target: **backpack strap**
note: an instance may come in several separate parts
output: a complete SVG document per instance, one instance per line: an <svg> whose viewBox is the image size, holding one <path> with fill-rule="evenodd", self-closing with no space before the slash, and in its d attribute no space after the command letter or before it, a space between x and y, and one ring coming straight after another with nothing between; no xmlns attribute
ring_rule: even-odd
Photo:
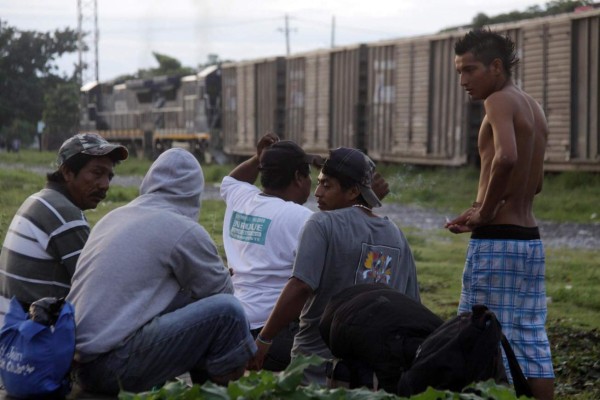
<svg viewBox="0 0 600 400"><path fill-rule="evenodd" d="M502 334L501 343L508 361L509 366L513 381L517 397L523 396L532 397L532 393L528 383L519 365L513 350L508 340L504 334Z"/></svg>

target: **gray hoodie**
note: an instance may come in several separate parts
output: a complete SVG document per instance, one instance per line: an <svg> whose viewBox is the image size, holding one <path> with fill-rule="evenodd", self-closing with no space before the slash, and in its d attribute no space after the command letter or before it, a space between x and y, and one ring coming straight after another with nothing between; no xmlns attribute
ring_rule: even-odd
<svg viewBox="0 0 600 400"><path fill-rule="evenodd" d="M200 209L200 198L204 185L203 173L197 160L188 152L182 149L170 149L162 154L151 166L140 187L140 196L128 204L109 213L95 225L79 258L68 298L74 305L77 330L77 361L86 362L119 346L127 338L156 316L178 306L218 293L234 293L228 270L224 266L214 243L207 232L197 221Z"/></svg>

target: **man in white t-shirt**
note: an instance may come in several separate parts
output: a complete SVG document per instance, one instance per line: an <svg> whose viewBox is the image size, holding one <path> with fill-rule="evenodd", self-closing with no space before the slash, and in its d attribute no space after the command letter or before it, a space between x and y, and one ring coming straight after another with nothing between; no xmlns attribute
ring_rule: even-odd
<svg viewBox="0 0 600 400"><path fill-rule="evenodd" d="M308 200L311 190L310 164L320 165L322 161L320 156L305 153L298 145L291 141L280 141L274 134L267 134L260 139L257 146L257 154L239 165L221 182L221 195L226 203L226 209L223 228L223 241L228 264L233 273L232 278L235 289L235 295L242 303L251 326L251 331L255 337L265 323L280 293L290 277L301 229L313 212L302 205ZM290 363L290 352L298 324L295 320L274 339L263 368L275 371L283 370ZM262 191L254 185L260 170Z"/></svg>

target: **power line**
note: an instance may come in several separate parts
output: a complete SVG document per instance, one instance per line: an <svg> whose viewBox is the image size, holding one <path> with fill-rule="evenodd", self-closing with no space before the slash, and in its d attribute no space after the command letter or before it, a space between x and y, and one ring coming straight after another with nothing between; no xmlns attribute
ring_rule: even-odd
<svg viewBox="0 0 600 400"><path fill-rule="evenodd" d="M363 28L352 26L348 26L336 24L336 29L339 28L350 30L368 32L374 34L393 36L398 35L397 33L393 33L385 31L373 30L374 29ZM301 22L329 27L331 23L327 22L319 21L301 18L294 18L294 20Z"/></svg>
<svg viewBox="0 0 600 400"><path fill-rule="evenodd" d="M210 24L200 24L184 25L180 24L176 26L153 26L151 22L146 24L151 27L153 31L174 31L197 30L205 30L227 28L236 27L244 25L251 25L260 24L267 22L279 21L280 17L275 18L268 18L249 20L238 21L226 23ZM138 32L140 28L132 26L131 28L123 29L103 29L103 33L109 33L113 34L117 33L134 32Z"/></svg>

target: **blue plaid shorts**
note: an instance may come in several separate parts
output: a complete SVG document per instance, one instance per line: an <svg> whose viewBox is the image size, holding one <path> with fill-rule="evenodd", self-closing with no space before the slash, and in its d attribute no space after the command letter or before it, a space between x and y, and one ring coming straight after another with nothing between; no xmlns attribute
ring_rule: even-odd
<svg viewBox="0 0 600 400"><path fill-rule="evenodd" d="M543 244L540 239L528 240L496 239L470 239L463 276L459 313L470 311L473 304L484 304L495 313L501 323L503 332L510 342L525 376L533 378L554 378L549 341L545 329L545 324L547 312L545 286L545 260ZM504 356L504 363L510 380L510 374L507 361Z"/></svg>

